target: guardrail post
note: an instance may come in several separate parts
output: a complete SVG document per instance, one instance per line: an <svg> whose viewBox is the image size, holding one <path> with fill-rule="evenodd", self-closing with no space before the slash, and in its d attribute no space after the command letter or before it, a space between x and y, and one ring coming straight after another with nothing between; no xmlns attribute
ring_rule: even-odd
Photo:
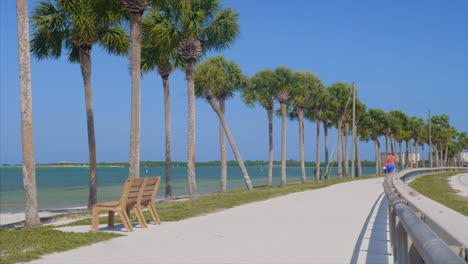
<svg viewBox="0 0 468 264"><path fill-rule="evenodd" d="M403 226L400 220L398 220L398 222L396 226L395 239L395 243L394 245L396 249L396 263L399 264L407 264L408 262L408 237L404 227Z"/></svg>

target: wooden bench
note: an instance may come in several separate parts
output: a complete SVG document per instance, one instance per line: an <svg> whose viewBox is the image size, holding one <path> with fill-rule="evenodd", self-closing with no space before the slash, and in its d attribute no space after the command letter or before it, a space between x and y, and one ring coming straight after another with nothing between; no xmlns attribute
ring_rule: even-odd
<svg viewBox="0 0 468 264"><path fill-rule="evenodd" d="M126 180L123 190L121 198L119 201L96 204L93 206L92 213L92 225L91 232L98 232L99 215L100 211L108 211L108 227L113 229L114 225L114 214L118 213L128 233L133 231L132 225L129 218L129 215L132 210L134 211L142 227L146 227L146 223L140 209L139 210L141 200L143 196L146 185L147 178L130 178Z"/></svg>
<svg viewBox="0 0 468 264"><path fill-rule="evenodd" d="M140 206L147 207L155 223L156 224L160 224L160 219L158 214L154 205L155 204L155 200L158 190L160 183L161 177L157 176L159 177L148 177L144 178L146 179L144 190L139 204L136 209L142 217L141 218L144 223L140 222L141 225L146 227L147 225L140 208Z"/></svg>

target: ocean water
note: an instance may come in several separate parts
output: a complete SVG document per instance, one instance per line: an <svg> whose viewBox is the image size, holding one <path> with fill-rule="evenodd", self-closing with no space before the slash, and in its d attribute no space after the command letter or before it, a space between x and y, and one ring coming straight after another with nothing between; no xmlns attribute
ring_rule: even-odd
<svg viewBox="0 0 468 264"><path fill-rule="evenodd" d="M74 207L79 206L86 206L88 197L89 168L85 167L37 167L36 174L38 201L40 210ZM22 173L22 167L0 167L0 213L11 212L21 212L24 208ZM128 167L97 167L97 197L99 202L119 200L124 182L128 176ZM204 194L219 191L220 166L198 166L196 170L197 183L200 194ZM188 196L187 167L182 166L172 168L172 196ZM256 166L247 168L248 172L254 186L267 185L268 166ZM165 183L164 178L164 167L141 167L140 177L162 176L161 184L156 198L164 198ZM245 188L241 172L237 166L228 167L228 189ZM287 167L287 182L300 182L301 167ZM273 184L280 184L280 167L274 166L273 171ZM314 167L306 167L306 175L309 181L313 179ZM370 175L375 173L375 167L363 167L363 175ZM336 168L333 168L331 178L336 178Z"/></svg>

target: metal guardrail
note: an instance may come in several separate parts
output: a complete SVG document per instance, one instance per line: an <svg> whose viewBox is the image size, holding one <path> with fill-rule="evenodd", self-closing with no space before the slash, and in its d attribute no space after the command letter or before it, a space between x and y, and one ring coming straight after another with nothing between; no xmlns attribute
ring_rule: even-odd
<svg viewBox="0 0 468 264"><path fill-rule="evenodd" d="M389 221L390 237L393 250L394 263L459 263L461 264L468 263L468 253L466 241L464 241L452 231L444 227L420 208L409 200L407 191L395 185L395 181L405 182L414 178L429 174L450 171L468 171L466 168L430 168L428 169L418 169L406 170L396 174L392 174L386 177L383 186L389 205ZM414 190L408 194L414 194ZM460 226L457 228L464 228Z"/></svg>

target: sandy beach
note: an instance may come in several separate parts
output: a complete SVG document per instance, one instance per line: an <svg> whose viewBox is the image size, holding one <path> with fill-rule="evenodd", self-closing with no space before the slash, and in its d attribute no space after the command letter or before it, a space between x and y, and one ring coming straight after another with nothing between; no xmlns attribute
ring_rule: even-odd
<svg viewBox="0 0 468 264"><path fill-rule="evenodd" d="M4 213L0 214L0 228L5 228L3 227L12 228L16 226L21 226L23 221L25 220L25 216L24 211L20 213ZM81 207L77 207L57 209L43 210L39 212L40 219L59 215L70 213L83 211L87 209L84 205ZM76 220L76 218L72 219L60 218L53 221L45 221L44 225L50 224L54 224L58 225L67 223L71 220Z"/></svg>

